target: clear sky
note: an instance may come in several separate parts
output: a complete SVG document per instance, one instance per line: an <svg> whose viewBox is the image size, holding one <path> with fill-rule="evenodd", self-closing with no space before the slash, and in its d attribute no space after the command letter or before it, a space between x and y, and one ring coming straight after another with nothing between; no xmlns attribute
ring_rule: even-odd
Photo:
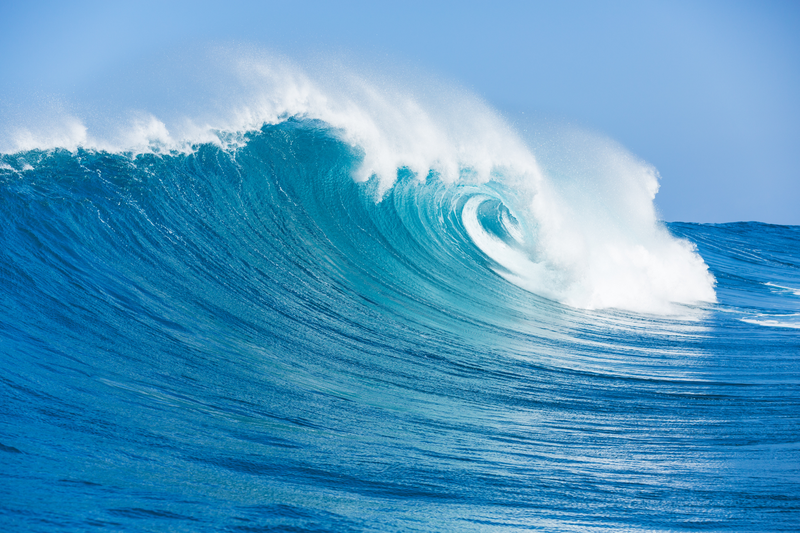
<svg viewBox="0 0 800 533"><path fill-rule="evenodd" d="M85 97L103 92L103 80L113 73L161 52L216 41L251 43L295 57L330 49L372 61L378 58L414 65L466 86L517 123L567 123L606 134L658 169L663 180L656 201L664 220L711 222L754 220L783 224L800 224L800 1L676 1L455 2L163 1L48 2L3 0L0 6L0 120L8 120L36 99Z"/></svg>

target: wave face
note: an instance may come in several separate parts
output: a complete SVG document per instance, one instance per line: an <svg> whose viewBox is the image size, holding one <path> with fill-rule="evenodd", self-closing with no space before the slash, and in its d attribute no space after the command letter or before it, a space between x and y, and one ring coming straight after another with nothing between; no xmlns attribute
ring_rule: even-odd
<svg viewBox="0 0 800 533"><path fill-rule="evenodd" d="M468 122L435 117L420 104L364 89L355 101L326 96L295 80L292 91L242 112L231 130L215 125L190 138L155 120L144 141L116 146L91 139L82 125L74 144L36 142L0 157L0 356L2 360L0 520L11 529L40 531L109 529L160 531L234 530L598 530L793 530L800 512L800 298L800 228L747 223L724 225L660 224L651 201L657 189L656 171L608 143L592 145L609 157L592 159L595 176L536 160L508 127L473 100Z"/></svg>

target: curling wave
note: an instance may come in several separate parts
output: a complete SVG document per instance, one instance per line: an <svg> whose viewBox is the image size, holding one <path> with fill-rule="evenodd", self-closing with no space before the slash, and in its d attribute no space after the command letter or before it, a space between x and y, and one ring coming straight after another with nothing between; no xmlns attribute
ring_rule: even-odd
<svg viewBox="0 0 800 533"><path fill-rule="evenodd" d="M50 117L44 133L20 127L6 135L5 151L14 153L61 148L136 155L147 153L189 153L205 145L219 146L233 154L247 146L253 132L291 120L314 125L353 150L353 158L346 170L356 182L366 182L375 202L382 201L401 176L409 176L424 188L430 180L476 196L459 207L472 242L491 260L490 268L511 282L531 292L577 308L592 309L614 308L661 314L683 312L679 306L715 303L714 278L690 241L675 238L658 219L653 201L658 188L658 172L611 142L585 135L581 143L585 164L580 168L542 169L521 137L495 112L473 95L455 88L442 86L403 90L385 80L370 80L344 69L311 76L286 61L253 52L215 50L219 78L229 80L212 92L225 94L224 101L208 105L215 113L186 108L163 120L150 113L137 113L125 124L102 127L103 136L93 137L89 126L75 116ZM513 245L482 229L476 220L479 198L494 199L513 223ZM322 180L329 170L318 176L300 169L307 180ZM423 195L424 201L436 201L433 192Z"/></svg>

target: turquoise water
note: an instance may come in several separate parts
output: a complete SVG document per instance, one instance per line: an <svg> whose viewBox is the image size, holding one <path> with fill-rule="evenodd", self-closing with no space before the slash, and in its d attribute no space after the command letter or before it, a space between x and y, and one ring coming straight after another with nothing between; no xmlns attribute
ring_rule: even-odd
<svg viewBox="0 0 800 533"><path fill-rule="evenodd" d="M322 121L290 119L249 132L235 148L200 142L190 152L130 153L83 149L35 149L0 156L0 517L5 530L44 531L508 531L533 528L551 531L796 531L800 513L800 228L747 222L717 225L673 223L656 228L689 254L693 243L705 267L684 274L713 282L694 297L642 289L612 305L598 305L614 291L541 243L559 239L543 221L526 215L523 199L498 170L487 180L448 180L434 170L424 176L402 165L393 184L352 179L369 155ZM518 265L547 265L547 274L535 279L523 277Z"/></svg>

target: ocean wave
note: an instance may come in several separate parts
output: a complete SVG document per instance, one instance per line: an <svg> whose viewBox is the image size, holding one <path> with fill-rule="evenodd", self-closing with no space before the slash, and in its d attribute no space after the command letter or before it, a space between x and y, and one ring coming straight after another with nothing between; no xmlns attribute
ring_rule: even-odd
<svg viewBox="0 0 800 533"><path fill-rule="evenodd" d="M791 324L797 316L800 228L748 223L717 225L659 222L653 203L659 180L656 170L607 139L570 129L553 149L536 151L495 112L464 91L424 93L351 76L337 86L286 66L249 58L241 82L230 79L191 113L139 114L141 128L83 116L73 141L62 141L54 118L52 140L29 139L0 158L0 471L0 521L8 529L51 531L82 529L396 531L544 529L558 531L792 530L796 526L800 485L791 465L800 464L797 335Z"/></svg>
<svg viewBox="0 0 800 533"><path fill-rule="evenodd" d="M71 116L49 119L43 133L21 128L6 139L4 151L23 161L32 151L58 149L139 155L190 153L205 145L218 146L232 153L245 148L251 135L266 126L295 121L326 131L352 150L355 158L347 170L356 182L367 182L376 203L384 199L401 175L408 175L421 184L432 180L455 188L476 187L482 196L498 199L504 211L513 214L519 244L512 248L483 232L475 219L478 197L467 203L463 215L474 243L499 266L505 279L529 291L580 309L616 308L658 314L686 313L686 307L716 302L713 277L691 242L673 237L657 217L653 201L658 188L658 172L610 141L584 134L576 149L582 150L583 166L543 169L525 142L497 112L466 91L448 85L410 89L383 79L372 79L343 68L309 73L286 61L259 52L215 49L212 56L219 77L225 79L224 102L215 102L216 114L175 114L167 120L140 111L97 138L82 119ZM300 168L306 179L324 179Z"/></svg>

